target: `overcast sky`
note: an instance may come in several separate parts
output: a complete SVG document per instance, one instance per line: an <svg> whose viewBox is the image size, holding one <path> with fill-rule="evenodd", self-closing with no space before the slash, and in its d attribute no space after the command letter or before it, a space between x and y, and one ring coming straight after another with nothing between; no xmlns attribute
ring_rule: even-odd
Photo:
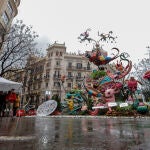
<svg viewBox="0 0 150 150"><path fill-rule="evenodd" d="M19 7L19 11L16 19L22 19L26 25L32 25L34 30L39 34L40 47L45 49L48 43L52 44L55 40L59 43L63 43L65 42L68 52L75 52L89 50L92 45L88 45L87 47L85 43L80 43L77 37L88 28L92 28L90 34L92 38L97 40L97 32L104 33L108 33L109 31L113 31L114 35L118 36L117 43L110 46L109 47L105 46L103 48L111 53L110 48L115 47L120 48L120 52L128 52L133 62L146 56L147 50L146 46L150 45L150 23L149 19L150 11L150 0L21 0L21 4Z"/></svg>

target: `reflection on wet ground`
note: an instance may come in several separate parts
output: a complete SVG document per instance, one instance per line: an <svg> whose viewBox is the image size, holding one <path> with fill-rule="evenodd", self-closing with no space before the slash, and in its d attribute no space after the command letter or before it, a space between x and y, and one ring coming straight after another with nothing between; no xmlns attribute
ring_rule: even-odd
<svg viewBox="0 0 150 150"><path fill-rule="evenodd" d="M34 117L10 118L0 118L0 150L150 150L150 145L149 141L150 137L150 118L108 118L96 117L98 118L90 117L74 117L76 118L70 117Z"/></svg>

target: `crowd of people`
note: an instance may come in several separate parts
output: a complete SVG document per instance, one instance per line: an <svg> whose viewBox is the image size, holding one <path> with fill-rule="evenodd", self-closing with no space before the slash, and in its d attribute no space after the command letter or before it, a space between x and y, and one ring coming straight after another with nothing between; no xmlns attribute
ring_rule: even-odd
<svg viewBox="0 0 150 150"><path fill-rule="evenodd" d="M0 117L16 116L16 112L20 105L20 97L18 93L16 93L14 89L9 90L11 91L6 92L0 91Z"/></svg>

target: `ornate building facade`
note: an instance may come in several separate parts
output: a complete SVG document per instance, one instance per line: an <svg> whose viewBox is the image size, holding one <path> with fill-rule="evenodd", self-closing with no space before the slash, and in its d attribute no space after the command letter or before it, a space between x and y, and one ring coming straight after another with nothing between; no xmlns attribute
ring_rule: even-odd
<svg viewBox="0 0 150 150"><path fill-rule="evenodd" d="M4 40L5 36L11 25L12 21L14 18L18 13L18 7L20 4L20 0L0 0L0 49L1 51L2 44Z"/></svg>
<svg viewBox="0 0 150 150"><path fill-rule="evenodd" d="M41 58L35 57L36 56L31 56L28 61L27 68L26 72L21 72L15 75L13 80L16 81L21 82L22 80L24 88L22 93L24 101L28 101L30 99L32 104L36 104L37 106L42 103L42 102L45 98L47 94L53 95L57 94L61 97L61 101L63 101L65 97L65 93L70 90L71 90L74 85L78 85L78 88L82 88L82 83L85 76L91 73L95 66L93 64L89 63L88 59L83 56L82 54L68 53L66 52L66 48L65 44L59 44L55 42L55 43L49 46L47 50L47 54L45 57ZM62 84L61 76L65 76L64 82Z"/></svg>

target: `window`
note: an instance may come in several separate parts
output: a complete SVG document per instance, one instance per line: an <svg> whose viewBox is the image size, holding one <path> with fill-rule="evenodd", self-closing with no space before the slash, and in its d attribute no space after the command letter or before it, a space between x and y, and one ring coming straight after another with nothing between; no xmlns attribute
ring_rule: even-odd
<svg viewBox="0 0 150 150"><path fill-rule="evenodd" d="M56 78L60 77L60 71L58 70L56 70L54 74L54 77L58 77Z"/></svg>
<svg viewBox="0 0 150 150"><path fill-rule="evenodd" d="M35 84L34 86L33 84L33 90L37 89L36 88Z"/></svg>
<svg viewBox="0 0 150 150"><path fill-rule="evenodd" d="M50 65L50 63L47 63L46 66L49 67Z"/></svg>
<svg viewBox="0 0 150 150"><path fill-rule="evenodd" d="M54 87L60 87L60 83L58 82L54 82Z"/></svg>
<svg viewBox="0 0 150 150"><path fill-rule="evenodd" d="M6 13L5 11L2 15L3 22L4 22L6 26L9 22L9 19L7 14Z"/></svg>
<svg viewBox="0 0 150 150"><path fill-rule="evenodd" d="M81 78L81 74L82 73L78 72L77 77Z"/></svg>
<svg viewBox="0 0 150 150"><path fill-rule="evenodd" d="M30 91L31 87L28 87L27 90Z"/></svg>
<svg viewBox="0 0 150 150"><path fill-rule="evenodd" d="M42 79L42 73L40 76L40 79Z"/></svg>
<svg viewBox="0 0 150 150"><path fill-rule="evenodd" d="M48 56L49 57L52 55L49 53Z"/></svg>
<svg viewBox="0 0 150 150"><path fill-rule="evenodd" d="M56 65L59 66L60 66L60 61L56 61Z"/></svg>
<svg viewBox="0 0 150 150"><path fill-rule="evenodd" d="M72 68L72 62L69 62L68 64L68 68Z"/></svg>
<svg viewBox="0 0 150 150"><path fill-rule="evenodd" d="M87 70L90 70L90 63L88 62L87 66Z"/></svg>
<svg viewBox="0 0 150 150"><path fill-rule="evenodd" d="M46 72L46 78L49 78L49 72Z"/></svg>
<svg viewBox="0 0 150 150"><path fill-rule="evenodd" d="M82 69L82 63L77 63L77 69Z"/></svg>
<svg viewBox="0 0 150 150"><path fill-rule="evenodd" d="M41 84L38 84L38 89L42 88L41 87Z"/></svg>
<svg viewBox="0 0 150 150"><path fill-rule="evenodd" d="M72 72L68 72L68 77L72 77Z"/></svg>
<svg viewBox="0 0 150 150"><path fill-rule="evenodd" d="M78 88L81 89L81 84L78 84Z"/></svg>
<svg viewBox="0 0 150 150"><path fill-rule="evenodd" d="M51 52L51 56L53 56L53 52Z"/></svg>
<svg viewBox="0 0 150 150"><path fill-rule="evenodd" d="M62 56L62 52L60 52L60 56Z"/></svg>
<svg viewBox="0 0 150 150"><path fill-rule="evenodd" d="M46 64L47 67L51 66L51 61L47 62L47 66Z"/></svg>
<svg viewBox="0 0 150 150"><path fill-rule="evenodd" d="M78 77L81 77L81 72L78 72Z"/></svg>
<svg viewBox="0 0 150 150"><path fill-rule="evenodd" d="M8 9L8 11L11 16L13 12L13 9L10 2L7 3Z"/></svg>
<svg viewBox="0 0 150 150"><path fill-rule="evenodd" d="M44 68L42 65L41 65L39 68L41 72Z"/></svg>
<svg viewBox="0 0 150 150"><path fill-rule="evenodd" d="M67 85L70 89L71 87L71 83L68 83Z"/></svg>
<svg viewBox="0 0 150 150"><path fill-rule="evenodd" d="M56 53L56 56L60 55L59 54L58 50Z"/></svg>
<svg viewBox="0 0 150 150"><path fill-rule="evenodd" d="M37 76L34 76L34 80L37 80Z"/></svg>
<svg viewBox="0 0 150 150"><path fill-rule="evenodd" d="M48 87L48 83L46 83L46 89Z"/></svg>

